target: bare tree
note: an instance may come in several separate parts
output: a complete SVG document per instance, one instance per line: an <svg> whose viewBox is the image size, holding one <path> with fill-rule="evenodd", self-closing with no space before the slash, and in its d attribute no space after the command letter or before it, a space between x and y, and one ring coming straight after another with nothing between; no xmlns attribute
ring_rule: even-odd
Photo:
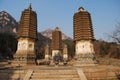
<svg viewBox="0 0 120 80"><path fill-rule="evenodd" d="M116 29L109 35L110 39L111 37L115 42L120 43L120 22L118 22L116 26Z"/></svg>

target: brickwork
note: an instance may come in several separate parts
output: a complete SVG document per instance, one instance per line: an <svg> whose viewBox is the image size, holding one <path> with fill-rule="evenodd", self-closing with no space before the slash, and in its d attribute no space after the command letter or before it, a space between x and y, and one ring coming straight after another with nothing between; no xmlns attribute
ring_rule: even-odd
<svg viewBox="0 0 120 80"><path fill-rule="evenodd" d="M52 36L52 49L55 50L60 50L62 46L62 41L61 32L59 28L58 27L53 31Z"/></svg>
<svg viewBox="0 0 120 80"><path fill-rule="evenodd" d="M21 17L20 24L18 32L18 38L23 37L33 38L36 39L37 37L37 16L36 12L31 9L33 8L27 8L29 9L25 9L22 13Z"/></svg>
<svg viewBox="0 0 120 80"><path fill-rule="evenodd" d="M81 11L82 6L77 13L75 13L73 18L75 19L73 19L74 23L73 21L74 27L74 40L93 40L94 38L92 24L90 13L82 9Z"/></svg>

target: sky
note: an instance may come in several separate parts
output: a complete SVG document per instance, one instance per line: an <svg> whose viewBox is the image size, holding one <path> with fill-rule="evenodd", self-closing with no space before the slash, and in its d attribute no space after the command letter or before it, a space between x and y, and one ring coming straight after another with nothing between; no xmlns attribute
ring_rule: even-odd
<svg viewBox="0 0 120 80"><path fill-rule="evenodd" d="M12 16L18 21L20 20L21 14L24 9L27 9L30 3L32 3L32 8L35 12L36 10L37 16L38 32L45 31L43 30L50 29L55 29L55 27L59 27L63 33L64 33L68 36L72 38L73 38L73 16L78 10L78 8L82 6L87 11L91 14L93 28L94 30L94 35L96 39L108 40L107 35L111 33L116 27L117 23L120 22L120 0L0 0L0 11L4 11L8 12Z"/></svg>

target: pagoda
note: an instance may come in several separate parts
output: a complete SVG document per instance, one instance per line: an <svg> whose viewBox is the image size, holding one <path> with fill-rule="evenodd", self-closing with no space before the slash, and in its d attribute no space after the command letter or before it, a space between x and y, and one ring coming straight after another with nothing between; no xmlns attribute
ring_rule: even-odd
<svg viewBox="0 0 120 80"><path fill-rule="evenodd" d="M15 61L16 65L18 63L21 65L34 64L35 62L35 50L36 52L35 48L35 44L37 39L37 16L36 12L32 10L31 3L28 8L29 9L25 9L22 13L19 27L18 34L17 33L18 44L16 54L14 56Z"/></svg>
<svg viewBox="0 0 120 80"><path fill-rule="evenodd" d="M91 17L89 12L85 11L83 7L80 7L78 11L78 12L75 13L73 17L73 30L74 34L75 50L75 55L76 63L75 65L79 66L94 65L96 61L95 59L95 55L93 54L95 54L94 47L93 42L94 44L94 34L92 24Z"/></svg>
<svg viewBox="0 0 120 80"><path fill-rule="evenodd" d="M62 55L62 37L60 29L57 27L56 27L54 31L52 33L52 58L56 55Z"/></svg>

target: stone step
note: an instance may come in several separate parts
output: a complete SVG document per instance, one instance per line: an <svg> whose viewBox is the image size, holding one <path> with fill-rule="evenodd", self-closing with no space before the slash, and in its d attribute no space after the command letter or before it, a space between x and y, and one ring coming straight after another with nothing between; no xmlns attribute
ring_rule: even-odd
<svg viewBox="0 0 120 80"><path fill-rule="evenodd" d="M34 73L31 75L39 75L37 76L42 75L76 75L78 73L76 72L71 73L67 72L50 72L52 73L47 72L45 73Z"/></svg>
<svg viewBox="0 0 120 80"><path fill-rule="evenodd" d="M7 76L9 74L7 73L0 73L0 77Z"/></svg>
<svg viewBox="0 0 120 80"><path fill-rule="evenodd" d="M1 76L0 74L0 80L8 80L9 77L5 76Z"/></svg>
<svg viewBox="0 0 120 80"><path fill-rule="evenodd" d="M61 68L57 69L59 68L52 69L54 68L49 69L51 68L45 68L47 69L42 69L34 70L30 77L30 80L80 80L77 70L70 68L72 69Z"/></svg>
<svg viewBox="0 0 120 80"><path fill-rule="evenodd" d="M30 79L39 79L43 78L41 79L50 78L59 78L57 79L62 78L78 78L80 76L76 75L40 75L38 76L34 75L30 77L32 78Z"/></svg>
<svg viewBox="0 0 120 80"><path fill-rule="evenodd" d="M77 71L73 70L37 70L39 71L34 71L34 74L77 74Z"/></svg>
<svg viewBox="0 0 120 80"><path fill-rule="evenodd" d="M57 79L59 78L55 78L53 79L29 79L32 80L81 80L78 78L71 78L73 79L69 78L66 78L62 79L64 78L60 79L61 78Z"/></svg>
<svg viewBox="0 0 120 80"><path fill-rule="evenodd" d="M76 70L35 70L34 73L54 73L52 72L57 73L64 73L62 72L67 73L76 73Z"/></svg>

